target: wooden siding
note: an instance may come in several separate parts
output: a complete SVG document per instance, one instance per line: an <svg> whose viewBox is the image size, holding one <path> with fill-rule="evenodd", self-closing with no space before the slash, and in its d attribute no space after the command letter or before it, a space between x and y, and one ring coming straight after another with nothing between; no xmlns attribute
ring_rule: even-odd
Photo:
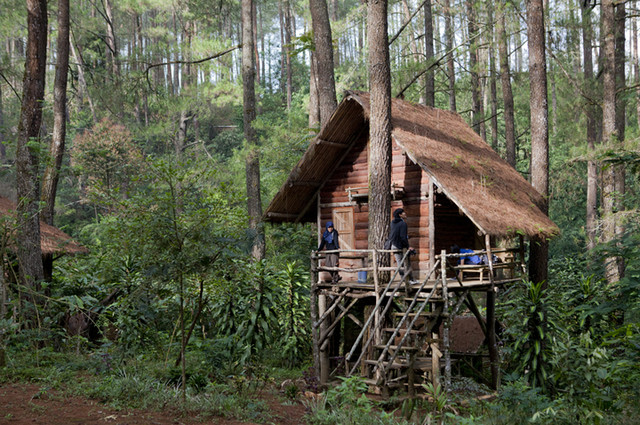
<svg viewBox="0 0 640 425"><path fill-rule="evenodd" d="M329 220L336 221L336 211L343 211L349 208L353 211L353 233L345 237L353 237L354 249L368 249L368 199L364 198L356 199L350 202L348 188L368 188L368 141L364 138L359 140L335 171L329 178L320 192L320 217L319 224L324 230L324 224ZM429 256L428 225L429 227L428 194L429 177L422 170L420 166L411 161L394 142L392 150L392 182L400 191L397 199L391 201L391 211L401 207L405 209L408 215L407 222L410 245L417 250L418 254L411 257L412 268L416 271L428 269ZM359 192L366 193L366 189Z"/></svg>

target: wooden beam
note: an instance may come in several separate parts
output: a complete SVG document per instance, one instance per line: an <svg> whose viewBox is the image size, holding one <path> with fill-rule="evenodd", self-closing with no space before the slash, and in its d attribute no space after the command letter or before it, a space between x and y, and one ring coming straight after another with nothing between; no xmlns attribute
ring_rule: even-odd
<svg viewBox="0 0 640 425"><path fill-rule="evenodd" d="M267 215L268 217L279 218L290 218L294 219L299 215L295 214L284 213L272 212L268 212Z"/></svg>
<svg viewBox="0 0 640 425"><path fill-rule="evenodd" d="M341 143L333 142L317 138L315 144L316 142L316 146L321 144L325 146L329 146L338 148L345 149L349 147L349 144L345 144Z"/></svg>
<svg viewBox="0 0 640 425"><path fill-rule="evenodd" d="M320 182L314 181L293 181L288 183L289 187L297 186L316 187L320 185Z"/></svg>

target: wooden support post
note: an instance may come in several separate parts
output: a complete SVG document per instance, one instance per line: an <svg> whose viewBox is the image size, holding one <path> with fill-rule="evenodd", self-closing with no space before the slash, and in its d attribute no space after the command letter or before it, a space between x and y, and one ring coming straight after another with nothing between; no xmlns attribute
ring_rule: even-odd
<svg viewBox="0 0 640 425"><path fill-rule="evenodd" d="M490 290L487 293L486 312L487 310L487 337L491 368L491 387L496 390L500 387L500 364L499 353L497 347L495 329L496 325L495 310L495 297L497 288L495 287L494 282L493 263L490 242L490 237L487 233L485 236L485 242L489 267L489 276L491 284Z"/></svg>
<svg viewBox="0 0 640 425"><path fill-rule="evenodd" d="M417 353L413 352L410 354L409 367L407 371L408 392L408 396L412 398L415 396L415 387L414 389L415 381L415 370L414 365Z"/></svg>
<svg viewBox="0 0 640 425"><path fill-rule="evenodd" d="M318 322L318 290L317 286L318 278L318 258L313 252L310 259L311 263L311 278L310 301L310 305L311 321L313 325ZM315 373L317 379L320 380L320 367L319 344L319 331L318 326L312 326L312 339L313 357Z"/></svg>
<svg viewBox="0 0 640 425"><path fill-rule="evenodd" d="M428 200L429 204L428 206L429 210L428 214L429 224L428 230L429 244L429 269L432 270L435 265L435 202L434 195L435 197L434 186L432 182L430 177L429 179L429 187Z"/></svg>
<svg viewBox="0 0 640 425"><path fill-rule="evenodd" d="M449 391L451 387L451 362L450 351L449 328L448 320L445 319L443 329L443 339L445 363L445 381L444 383L446 391ZM442 249L441 254L442 294L444 306L443 307L443 313L448 313L449 308L446 275L446 251Z"/></svg>
<svg viewBox="0 0 640 425"><path fill-rule="evenodd" d="M328 384L329 378L330 369L329 358L329 349L325 344L324 350L322 344L319 348L320 379L320 384L323 388ZM318 311L321 316L326 310L326 295L318 295ZM319 324L319 331L320 335L327 334L327 327L326 321Z"/></svg>
<svg viewBox="0 0 640 425"><path fill-rule="evenodd" d="M429 344L431 347L432 361L431 380L434 387L438 386L440 381L440 357L443 355L439 349L438 343L433 342ZM432 333L432 338L434 341L439 339L439 333Z"/></svg>
<svg viewBox="0 0 640 425"><path fill-rule="evenodd" d="M375 293L376 305L378 305L380 298L380 285L378 273L378 263L379 259L378 252L375 248L372 253L373 259L374 269L373 273L374 281L374 287ZM382 323L382 319L380 313L380 309L375 309L374 326L374 344L377 345L381 343L382 336L381 333Z"/></svg>
<svg viewBox="0 0 640 425"><path fill-rule="evenodd" d="M499 355L496 342L495 327L495 292L490 289L487 293L486 309L487 313L487 337L489 354L491 366L491 387L496 390L499 389L500 382L499 369Z"/></svg>

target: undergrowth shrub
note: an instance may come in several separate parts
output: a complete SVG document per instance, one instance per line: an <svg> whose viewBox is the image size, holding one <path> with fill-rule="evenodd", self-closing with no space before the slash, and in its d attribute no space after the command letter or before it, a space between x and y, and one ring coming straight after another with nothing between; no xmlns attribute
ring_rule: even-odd
<svg viewBox="0 0 640 425"><path fill-rule="evenodd" d="M375 402L366 396L367 384L359 377L342 378L342 383L335 387L330 389L322 396L316 400L307 402L307 407L311 412L305 417L310 425L332 425L336 424L365 425L377 424L375 425L407 424L405 420L399 418L378 408Z"/></svg>

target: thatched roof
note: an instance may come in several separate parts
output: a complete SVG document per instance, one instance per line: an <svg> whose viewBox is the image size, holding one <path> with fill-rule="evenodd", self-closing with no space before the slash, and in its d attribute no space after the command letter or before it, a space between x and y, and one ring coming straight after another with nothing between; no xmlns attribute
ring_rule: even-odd
<svg viewBox="0 0 640 425"><path fill-rule="evenodd" d="M58 228L47 224L41 221L40 224L42 254L74 254L87 253L88 249L74 241L71 237ZM17 207L15 203L5 197L0 197L0 217L10 216L14 220Z"/></svg>
<svg viewBox="0 0 640 425"><path fill-rule="evenodd" d="M483 233L495 236L510 236L518 234L541 238L553 237L560 230L540 209L543 198L526 180L475 133L458 114L421 105L417 105L395 98L392 102L392 137L405 153L427 173L438 187L447 195ZM368 120L370 109L370 98L367 92L349 92L315 140L311 144L265 212L265 219L269 221L313 221L315 217L315 199L319 190L356 140L368 133Z"/></svg>

